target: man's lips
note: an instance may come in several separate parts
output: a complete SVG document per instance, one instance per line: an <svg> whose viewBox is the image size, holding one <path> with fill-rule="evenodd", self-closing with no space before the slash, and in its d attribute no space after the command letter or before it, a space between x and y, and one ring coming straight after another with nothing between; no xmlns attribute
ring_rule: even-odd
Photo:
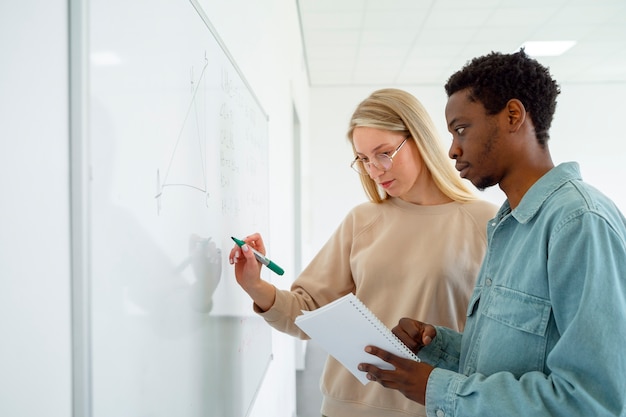
<svg viewBox="0 0 626 417"><path fill-rule="evenodd" d="M468 168L469 168L469 164L468 163L460 162L457 161L455 165L455 168L460 172L460 176L465 178L465 174Z"/></svg>

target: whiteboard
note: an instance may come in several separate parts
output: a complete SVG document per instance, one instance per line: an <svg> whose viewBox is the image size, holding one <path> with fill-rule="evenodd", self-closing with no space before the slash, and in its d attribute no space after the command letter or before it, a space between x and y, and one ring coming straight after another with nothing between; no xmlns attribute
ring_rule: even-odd
<svg viewBox="0 0 626 417"><path fill-rule="evenodd" d="M258 231L267 232L269 215L267 150L268 134L267 116L200 7L194 1L94 0L89 3L89 121L89 265L91 280L91 357L92 407L94 417L153 416L247 416L272 355L270 327L252 312L250 298L238 286L226 257L233 244L229 236Z"/></svg>

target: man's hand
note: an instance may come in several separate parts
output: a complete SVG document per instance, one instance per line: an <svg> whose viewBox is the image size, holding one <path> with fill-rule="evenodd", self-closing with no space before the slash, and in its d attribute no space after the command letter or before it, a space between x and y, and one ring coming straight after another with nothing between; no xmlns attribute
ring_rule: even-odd
<svg viewBox="0 0 626 417"><path fill-rule="evenodd" d="M366 372L368 379L375 381L387 388L398 390L408 398L421 404L425 405L425 395L428 378L434 368L427 364L399 357L393 354L373 346L367 346L365 350L394 366L395 370L383 370L371 364L360 364L359 369ZM397 337L415 353L419 352L423 347L429 344L436 336L436 329L431 325L407 318L402 318L392 331Z"/></svg>
<svg viewBox="0 0 626 417"><path fill-rule="evenodd" d="M432 325L408 318L402 318L396 326L391 331L407 346L415 353L418 353L420 349L429 344L436 336L436 330Z"/></svg>
<svg viewBox="0 0 626 417"><path fill-rule="evenodd" d="M359 370L367 372L367 378L372 381L378 382L384 387L397 390L410 399L424 405L427 382L430 374L434 368L430 365L412 360L399 357L391 353L373 346L367 346L365 350L394 366L396 370L383 370L372 364L359 364Z"/></svg>

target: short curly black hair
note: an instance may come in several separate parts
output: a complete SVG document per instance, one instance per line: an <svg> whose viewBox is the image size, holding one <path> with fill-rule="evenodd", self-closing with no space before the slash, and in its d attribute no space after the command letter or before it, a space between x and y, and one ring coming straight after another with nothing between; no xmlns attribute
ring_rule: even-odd
<svg viewBox="0 0 626 417"><path fill-rule="evenodd" d="M549 140L549 131L557 104L556 98L560 91L560 87L550 74L548 69L535 60L529 57L522 48L517 52L510 54L504 54L495 52L473 59L460 70L451 76L445 85L445 89L448 97L461 90L470 88L470 99L482 103L488 114L495 114L501 111L510 99L520 99L533 121L538 142L543 145Z"/></svg>

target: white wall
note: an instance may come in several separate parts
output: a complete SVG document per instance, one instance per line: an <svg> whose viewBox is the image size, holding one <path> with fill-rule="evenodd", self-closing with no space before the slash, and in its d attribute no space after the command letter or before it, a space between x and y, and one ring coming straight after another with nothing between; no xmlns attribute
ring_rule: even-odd
<svg viewBox="0 0 626 417"><path fill-rule="evenodd" d="M306 188L304 193L310 197L305 226L305 253L302 260L306 263L325 242L345 215L353 206L366 199L357 176L349 167L353 155L345 135L351 114L359 102L379 87L352 87L348 88L311 88L310 137L309 150L303 165L309 167L305 173ZM614 200L622 211L626 213L626 194L621 179L626 177L626 166L623 162L626 152L622 146L624 139L621 133L623 113L620 101L626 93L626 84L563 84L551 132L550 148L555 163L573 160L580 162L583 179L602 190ZM399 86L415 95L425 105L434 121L447 149L450 137L446 127L444 111L447 100L443 86ZM497 188L492 187L483 193L484 198L499 204L504 200L504 194Z"/></svg>
<svg viewBox="0 0 626 417"><path fill-rule="evenodd" d="M562 92L558 101L555 119L551 131L551 150L555 163L572 160L580 162L583 179L611 197L624 214L626 211L626 193L623 180L626 176L624 137L621 131L624 116L622 108L623 97L626 93L626 83L620 84L586 84L562 85Z"/></svg>
<svg viewBox="0 0 626 417"><path fill-rule="evenodd" d="M15 3L0 2L0 93L0 261L0 415L27 417L68 417L71 412L70 267L69 242L69 186L67 0L28 0Z"/></svg>

